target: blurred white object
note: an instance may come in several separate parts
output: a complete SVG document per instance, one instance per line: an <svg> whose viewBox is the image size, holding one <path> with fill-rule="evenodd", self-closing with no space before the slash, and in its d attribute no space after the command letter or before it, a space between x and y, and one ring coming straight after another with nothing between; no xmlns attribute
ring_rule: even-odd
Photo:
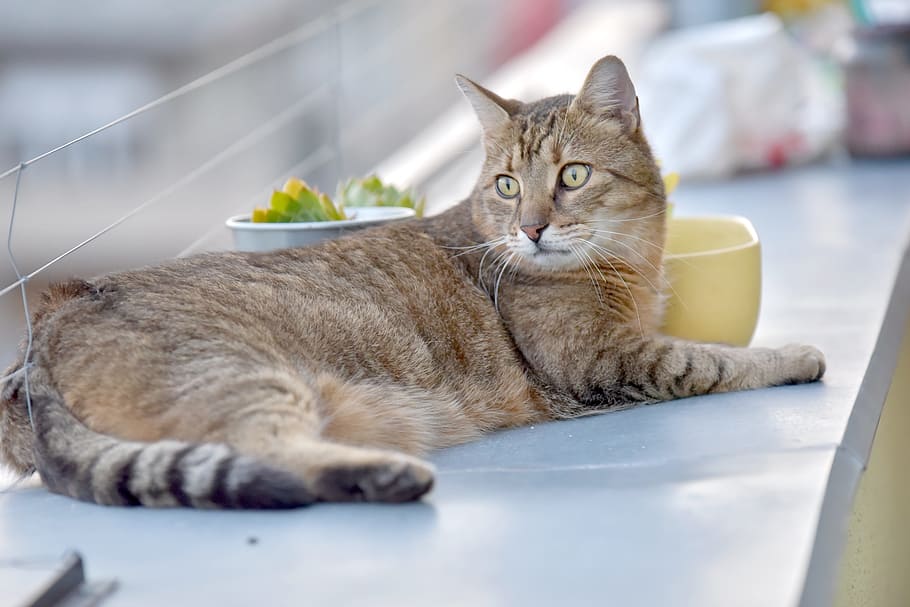
<svg viewBox="0 0 910 607"><path fill-rule="evenodd" d="M763 14L674 32L658 40L645 55L641 71L635 75L645 130L662 165L687 177L721 177L742 169L754 169L803 162L821 154L838 138L843 126L843 103L839 91L827 83L813 65L811 57L790 38L779 19L774 14Z"/></svg>
<svg viewBox="0 0 910 607"><path fill-rule="evenodd" d="M906 0L856 0L851 6L865 24L880 25L906 25L910 20L910 3Z"/></svg>

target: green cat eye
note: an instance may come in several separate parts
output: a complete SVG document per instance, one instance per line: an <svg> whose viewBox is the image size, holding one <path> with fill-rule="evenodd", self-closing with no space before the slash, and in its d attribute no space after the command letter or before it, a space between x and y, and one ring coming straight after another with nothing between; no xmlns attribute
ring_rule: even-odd
<svg viewBox="0 0 910 607"><path fill-rule="evenodd" d="M507 175L499 175L496 180L495 185L497 193L502 197L508 199L515 198L519 193L520 189L517 180Z"/></svg>
<svg viewBox="0 0 910 607"><path fill-rule="evenodd" d="M563 186L569 189L576 189L584 185L588 180L591 174L591 168L587 165L579 163L574 163L565 166L562 170L561 175L561 181Z"/></svg>

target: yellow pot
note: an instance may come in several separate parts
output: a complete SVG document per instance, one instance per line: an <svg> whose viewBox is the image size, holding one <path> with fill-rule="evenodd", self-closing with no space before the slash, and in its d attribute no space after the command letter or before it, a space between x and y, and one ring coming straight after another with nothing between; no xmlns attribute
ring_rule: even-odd
<svg viewBox="0 0 910 607"><path fill-rule="evenodd" d="M751 223L746 218L731 216L710 216L706 217L673 217L668 222L667 244L664 257L666 274L671 286L662 331L666 334L697 341L725 343L740 346L748 346L756 326L760 307L761 287L761 259L759 239Z"/></svg>

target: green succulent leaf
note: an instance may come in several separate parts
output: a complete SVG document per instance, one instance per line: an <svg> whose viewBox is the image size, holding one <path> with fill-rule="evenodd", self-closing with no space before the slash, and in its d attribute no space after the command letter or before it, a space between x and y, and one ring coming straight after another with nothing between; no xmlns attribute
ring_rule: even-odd
<svg viewBox="0 0 910 607"><path fill-rule="evenodd" d="M412 189L400 190L394 186L383 184L379 176L371 175L361 179L351 179L340 185L334 203L326 194L318 192L299 179L290 178L283 191L277 190L273 192L268 209L256 209L252 216L252 222L302 222L340 220L348 219L344 207L395 206L413 208L418 217L423 215L425 204L425 197L418 198Z"/></svg>
<svg viewBox="0 0 910 607"><path fill-rule="evenodd" d="M298 201L282 191L274 191L270 201L270 207L279 213L285 215L292 216L300 210L301 205Z"/></svg>
<svg viewBox="0 0 910 607"><path fill-rule="evenodd" d="M363 207L372 206L387 207L391 206L400 207L405 207L413 209L418 217L422 216L425 206L425 197L417 198L416 194L412 189L400 190L392 185L384 185L379 177L374 175L359 179L350 179L340 186L337 198L345 205L352 207Z"/></svg>
<svg viewBox="0 0 910 607"><path fill-rule="evenodd" d="M280 212L273 208L269 208L266 213L266 222L271 223L276 223L287 222L291 220L288 216Z"/></svg>

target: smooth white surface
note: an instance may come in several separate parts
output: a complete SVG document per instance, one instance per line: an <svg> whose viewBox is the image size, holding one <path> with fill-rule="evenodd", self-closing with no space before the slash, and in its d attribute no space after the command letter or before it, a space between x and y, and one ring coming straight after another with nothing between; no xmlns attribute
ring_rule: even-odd
<svg viewBox="0 0 910 607"><path fill-rule="evenodd" d="M873 354L910 225L910 160L811 167L784 173L755 175L723 183L681 186L675 198L677 215L735 213L749 217L763 241L765 298L754 343L772 346L794 341L817 344L828 356L828 373L823 383L696 398L501 433L432 456L439 470L438 486L425 502L406 506L322 505L292 512L248 513L114 509L82 504L29 487L0 497L0 558L57 555L71 547L84 554L89 578L117 578L122 586L105 605L217 604L222 605L484 605L763 606L824 605L831 594L853 495L871 436L847 428L876 426L880 392L868 387L857 404L862 379L887 375L894 361L886 347ZM0 602L16 593L15 581L0 588ZM906 315L906 284L894 309Z"/></svg>

